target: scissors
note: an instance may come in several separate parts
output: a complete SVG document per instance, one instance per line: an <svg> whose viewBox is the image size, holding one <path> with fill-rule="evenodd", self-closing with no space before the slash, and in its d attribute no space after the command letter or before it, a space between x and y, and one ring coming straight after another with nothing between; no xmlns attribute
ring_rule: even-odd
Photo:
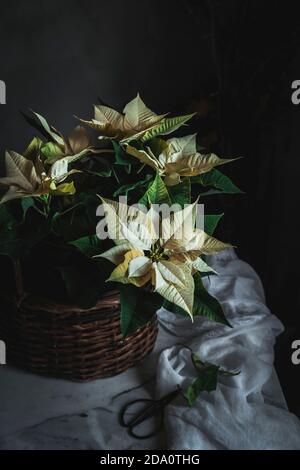
<svg viewBox="0 0 300 470"><path fill-rule="evenodd" d="M137 439L146 439L151 437L159 433L163 426L164 410L165 407L178 396L181 392L180 388L177 389L157 400L147 399L138 399L130 402L125 405L121 411L120 416L120 424L124 427L128 428L128 431L131 436ZM160 421L158 426L151 432L147 434L141 435L135 433L134 429L140 424L147 420L156 415L160 415ZM142 403L145 405L140 411L135 414L127 421L125 418L126 413L130 410L131 407L138 403Z"/></svg>

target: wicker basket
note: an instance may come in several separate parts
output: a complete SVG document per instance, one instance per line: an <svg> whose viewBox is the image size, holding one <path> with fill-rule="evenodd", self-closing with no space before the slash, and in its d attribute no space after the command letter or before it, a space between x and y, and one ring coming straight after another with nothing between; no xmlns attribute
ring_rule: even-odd
<svg viewBox="0 0 300 470"><path fill-rule="evenodd" d="M105 293L100 301L92 308L84 310L77 307L40 300L28 297L22 302L21 307L9 308L2 308L0 315L0 338L6 342L7 352L7 362L39 374L65 378L77 381L85 381L112 376L124 371L139 362L150 353L154 346L158 331L156 314L149 323L129 335L124 340L120 331L120 301L118 292Z"/></svg>

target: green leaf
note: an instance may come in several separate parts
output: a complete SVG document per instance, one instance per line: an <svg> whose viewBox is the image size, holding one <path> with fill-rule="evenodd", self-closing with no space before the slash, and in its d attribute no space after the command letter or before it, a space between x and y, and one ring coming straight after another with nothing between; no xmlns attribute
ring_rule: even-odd
<svg viewBox="0 0 300 470"><path fill-rule="evenodd" d="M163 300L159 295L153 292L147 292L143 289L142 289L129 284L125 285L120 285L121 313L121 332L124 337L132 332L148 323L159 308L161 307Z"/></svg>
<svg viewBox="0 0 300 470"><path fill-rule="evenodd" d="M218 193L231 194L242 193L242 191L233 183L229 177L224 174L219 170L213 168L210 172L197 176L191 178L191 182L195 184L199 183L204 186L210 186L217 190L211 190L201 194L203 195L218 194Z"/></svg>
<svg viewBox="0 0 300 470"><path fill-rule="evenodd" d="M85 173L89 174L93 176L101 177L111 177L112 173L112 169L108 167L106 167L108 168L100 171L84 170L83 169L84 173Z"/></svg>
<svg viewBox="0 0 300 470"><path fill-rule="evenodd" d="M91 257L95 255L100 253L102 244L102 241L98 238L96 234L95 235L85 236L73 241L69 242L70 245L74 246L83 254L88 257Z"/></svg>
<svg viewBox="0 0 300 470"><path fill-rule="evenodd" d="M109 289L108 285L105 281L107 277L107 270L102 268L102 264L93 260L87 258L80 253L75 251L70 262L66 265L57 268L60 273L65 284L69 299L73 303L83 308L89 308L95 305L100 298L102 293Z"/></svg>
<svg viewBox="0 0 300 470"><path fill-rule="evenodd" d="M115 160L117 165L121 165L126 166L126 169L127 173L130 173L132 164L136 163L135 159L126 153L122 148L118 142L113 140L112 142L115 153Z"/></svg>
<svg viewBox="0 0 300 470"><path fill-rule="evenodd" d="M25 220L27 212L31 207L35 208L36 203L35 198L29 197L24 197L16 200L8 201L0 205L0 231L11 230L15 227L23 223Z"/></svg>
<svg viewBox="0 0 300 470"><path fill-rule="evenodd" d="M31 197L25 197L20 199L22 200L20 201L22 212L22 216L21 223L24 222L26 216L29 209L32 208L36 208L36 203L35 198Z"/></svg>
<svg viewBox="0 0 300 470"><path fill-rule="evenodd" d="M136 311L138 301L139 291L135 286L129 285L124 286L120 285L121 317L121 332L124 337L137 325L137 321L139 318Z"/></svg>
<svg viewBox="0 0 300 470"><path fill-rule="evenodd" d="M152 177L152 175L148 174L145 178L135 182L122 185L118 190L114 192L113 196L116 197L120 195L124 195L128 196L128 193L131 191L138 189L140 189L147 184Z"/></svg>
<svg viewBox="0 0 300 470"><path fill-rule="evenodd" d="M198 376L194 382L188 387L185 394L185 398L187 399L190 406L193 406L200 393L204 391L209 392L216 390L217 384L218 375L225 376L235 376L240 374L240 371L236 372L227 371L216 365L208 362L203 362L198 355L192 352L191 357L192 362L197 372Z"/></svg>
<svg viewBox="0 0 300 470"><path fill-rule="evenodd" d="M148 202L152 204L166 204L171 205L171 202L167 187L162 179L158 173L156 173L156 177L147 190L143 196L139 201L140 204L147 206Z"/></svg>
<svg viewBox="0 0 300 470"><path fill-rule="evenodd" d="M24 152L24 156L29 159L35 161L36 157L38 156L41 146L43 143L43 141L38 137L34 137Z"/></svg>
<svg viewBox="0 0 300 470"><path fill-rule="evenodd" d="M195 288L194 293L193 316L201 316L205 317L210 320L220 323L224 324L231 327L225 316L222 308L220 304L217 299L210 295L206 290L203 284L200 273L197 272L194 276ZM185 311L181 308L171 303L172 302L164 301L163 307L167 310L175 314L183 316L187 315Z"/></svg>
<svg viewBox="0 0 300 470"><path fill-rule="evenodd" d="M95 158L90 159L89 164L90 165L89 169L86 169L84 164L80 168L83 172L89 175L100 177L100 178L105 177L111 177L112 173L113 160L111 158L107 159L103 157L98 156Z"/></svg>
<svg viewBox="0 0 300 470"><path fill-rule="evenodd" d="M96 210L99 204L99 199L96 194L81 193L76 199L76 203L62 212L56 212L52 218L52 228L55 233L66 241L73 241L88 235L94 235L96 226L99 221L99 217L96 216Z"/></svg>
<svg viewBox="0 0 300 470"><path fill-rule="evenodd" d="M220 213L222 214L210 215L204 215L204 230L207 234L212 236L221 218L223 217L224 213Z"/></svg>
<svg viewBox="0 0 300 470"><path fill-rule="evenodd" d="M184 178L182 182L176 185L168 187L168 191L171 199L172 204L179 204L183 209L185 204L190 204L191 202L191 189L190 178L186 177L187 178Z"/></svg>
<svg viewBox="0 0 300 470"><path fill-rule="evenodd" d="M46 161L46 163L51 164L55 162L59 159L64 156L64 152L61 149L56 143L52 142L45 143L47 144L42 145L40 150L42 155Z"/></svg>
<svg viewBox="0 0 300 470"><path fill-rule="evenodd" d="M196 273L194 276L195 288L194 302L193 315L196 316L204 316L210 320L224 324L231 327L225 316L222 308L220 304L217 299L210 295L204 286L200 274Z"/></svg>
<svg viewBox="0 0 300 470"><path fill-rule="evenodd" d="M0 231L0 254L6 255L13 259L22 258L26 255L29 254L31 249L49 234L51 229L49 221L44 217L40 215L37 211L29 211L24 221L20 223L20 219L16 219L13 223L12 221Z"/></svg>
<svg viewBox="0 0 300 470"><path fill-rule="evenodd" d="M9 229L13 226L15 218L14 218L9 210L9 206L7 201L6 203L0 204L0 233L1 233L3 229L7 229L9 224Z"/></svg>
<svg viewBox="0 0 300 470"><path fill-rule="evenodd" d="M193 117L195 113L192 114L163 119L159 124L153 127L144 133L139 140L144 143L153 138L159 135L165 135L170 133L176 130Z"/></svg>
<svg viewBox="0 0 300 470"><path fill-rule="evenodd" d="M185 393L185 397L187 400L189 405L192 406L194 405L200 393L204 391L209 392L216 390L217 386L217 379L219 367L212 364L208 364L207 366L200 371L198 371L198 376L193 382L187 389Z"/></svg>

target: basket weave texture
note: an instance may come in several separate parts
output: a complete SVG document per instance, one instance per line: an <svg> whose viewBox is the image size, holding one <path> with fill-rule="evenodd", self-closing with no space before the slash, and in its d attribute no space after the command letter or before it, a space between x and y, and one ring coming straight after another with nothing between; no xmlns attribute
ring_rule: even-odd
<svg viewBox="0 0 300 470"><path fill-rule="evenodd" d="M120 326L120 300L119 293L114 291L105 294L93 308L83 309L74 306L49 302L28 297L22 303L20 308L2 308L0 314L0 338L6 342L7 352L7 362L39 374L64 378L82 382L112 376L124 371L139 362L152 351L156 340L158 329L156 315L145 325L124 338L121 333Z"/></svg>

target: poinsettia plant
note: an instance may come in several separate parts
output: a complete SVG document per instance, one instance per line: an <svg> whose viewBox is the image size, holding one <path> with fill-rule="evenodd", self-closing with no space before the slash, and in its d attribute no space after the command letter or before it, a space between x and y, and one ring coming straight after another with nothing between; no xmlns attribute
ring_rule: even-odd
<svg viewBox="0 0 300 470"><path fill-rule="evenodd" d="M231 162L233 158L221 158L198 147L195 134L179 137L169 136L182 126L186 126L193 114L173 117L166 114L158 115L151 111L138 95L124 107L123 113L103 105L96 105L93 120L80 119L80 123L66 138L38 113L25 117L39 132L22 153L7 151L5 155L6 175L0 178L0 187L3 193L0 205L0 251L3 269L7 269L9 263L19 266L22 272L24 292L72 302L84 307L95 305L105 290L119 288L121 298L121 326L124 335L141 326L163 305L176 313L189 316L202 315L212 320L228 323L220 305L205 289L202 280L204 276L217 274L208 264L205 256L230 247L212 236L221 215L205 215L203 227L197 228L195 212L198 200L191 195L204 196L217 193L236 193L241 192L231 180L216 167ZM108 238L99 236L99 205L104 209L101 224L107 227ZM175 205L176 209L164 217L155 208L162 205L171 208ZM97 142L88 132L88 126L97 132ZM118 201L118 196L126 196L126 203Z"/></svg>

